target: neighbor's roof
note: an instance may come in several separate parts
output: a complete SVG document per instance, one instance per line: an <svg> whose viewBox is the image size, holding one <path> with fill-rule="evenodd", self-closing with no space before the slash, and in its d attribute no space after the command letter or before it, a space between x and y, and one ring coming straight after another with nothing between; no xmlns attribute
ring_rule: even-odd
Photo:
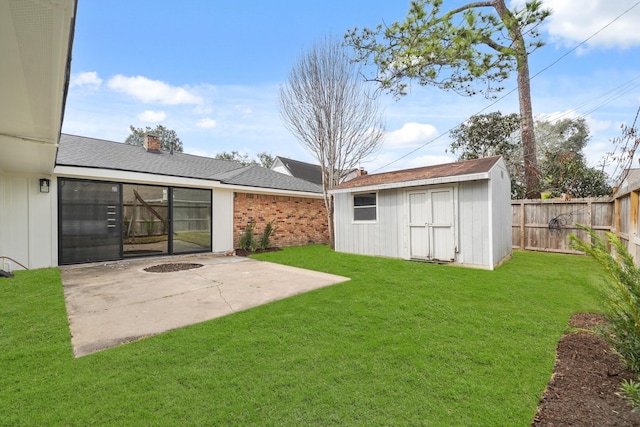
<svg viewBox="0 0 640 427"><path fill-rule="evenodd" d="M223 184L281 190L317 193L322 193L321 186L256 165L242 166L239 162L204 157L181 153L155 152L148 152L142 147L116 142L86 137L61 134L56 162L56 166L68 166L134 172L153 174L158 175L219 181Z"/></svg>
<svg viewBox="0 0 640 427"><path fill-rule="evenodd" d="M330 192L342 192L349 191L353 189L378 188L391 187L395 188L400 187L404 184L411 185L424 185L442 182L455 182L457 177L470 176L479 179L488 173L501 158L498 156L490 157L445 164L368 175L360 176L345 182L333 188Z"/></svg>
<svg viewBox="0 0 640 427"><path fill-rule="evenodd" d="M292 176L320 185L322 185L322 171L321 166L300 161L277 156L275 161L279 160L289 171Z"/></svg>

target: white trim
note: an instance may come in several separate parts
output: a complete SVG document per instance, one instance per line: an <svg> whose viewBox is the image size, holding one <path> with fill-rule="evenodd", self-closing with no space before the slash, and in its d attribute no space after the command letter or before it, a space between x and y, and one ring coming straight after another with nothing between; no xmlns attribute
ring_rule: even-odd
<svg viewBox="0 0 640 427"><path fill-rule="evenodd" d="M365 191L363 192L359 191L351 193L350 199L351 223L354 224L374 224L378 223L379 219L379 195L377 191ZM355 210L356 208L354 202L354 197L359 194L369 194L371 193L375 194L376 200L375 208L376 216L375 220L355 220ZM372 207L370 206L363 206L366 207Z"/></svg>
<svg viewBox="0 0 640 427"><path fill-rule="evenodd" d="M268 188L264 188L247 186L241 186L237 185L225 184L216 183L215 188L219 188L226 189L238 192L247 193L262 194L277 195L295 197L312 198L323 199L323 194L319 193L306 192L289 190L284 190Z"/></svg>
<svg viewBox="0 0 640 427"><path fill-rule="evenodd" d="M181 186L201 188L214 188L219 186L219 182L199 179L159 175L145 173L121 171L93 168L62 166L56 166L54 169L54 174L60 177L68 178L91 179L96 180L143 184Z"/></svg>
<svg viewBox="0 0 640 427"><path fill-rule="evenodd" d="M229 184L224 184L216 180L209 180L193 178L187 178L154 174L137 172L121 171L106 169L68 166L56 166L53 173L57 176L71 178L90 179L131 183L159 185L157 184L176 186L199 188L220 189L249 193L289 196L293 197L314 198L323 199L323 194L309 192L235 185Z"/></svg>

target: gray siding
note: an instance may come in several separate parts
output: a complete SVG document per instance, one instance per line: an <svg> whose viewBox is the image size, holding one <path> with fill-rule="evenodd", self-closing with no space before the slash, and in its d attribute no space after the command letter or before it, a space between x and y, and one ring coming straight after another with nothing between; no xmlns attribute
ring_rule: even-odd
<svg viewBox="0 0 640 427"><path fill-rule="evenodd" d="M478 265L490 267L490 250L489 203L488 199L489 187L487 180L461 183L458 188L458 210L459 214L458 223L459 248L458 263L463 264Z"/></svg>
<svg viewBox="0 0 640 427"><path fill-rule="evenodd" d="M493 245L493 252L492 267L494 267L507 257L511 256L512 252L512 230L511 228L512 218L510 180L509 174L503 161L501 159L491 171L490 186L491 184L491 198Z"/></svg>
<svg viewBox="0 0 640 427"><path fill-rule="evenodd" d="M404 223L403 194L397 190L379 191L377 200L378 208L378 218L376 222L368 223L353 223L352 193L340 193L335 195L335 247L337 251L342 252L391 257L403 257L403 235L401 227Z"/></svg>
<svg viewBox="0 0 640 427"><path fill-rule="evenodd" d="M374 223L353 223L352 193L335 193L335 203L336 250L343 252L400 258L409 258L408 242L409 238L408 215L406 192L410 190L449 187L454 186L455 212L455 244L457 248L456 263L463 265L475 266L492 269L511 254L511 221L510 179L504 163L501 159L489 173L489 179L482 179L475 181L461 181L456 184L439 184L428 187L409 187L390 190L379 190L378 195L378 220Z"/></svg>

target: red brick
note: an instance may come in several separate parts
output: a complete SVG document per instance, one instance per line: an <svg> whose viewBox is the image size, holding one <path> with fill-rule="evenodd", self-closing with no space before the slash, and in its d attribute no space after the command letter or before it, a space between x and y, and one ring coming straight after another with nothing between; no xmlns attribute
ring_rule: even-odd
<svg viewBox="0 0 640 427"><path fill-rule="evenodd" d="M316 199L297 197L266 195L247 193L235 193L234 202L234 247L239 247L239 237L251 220L256 220L255 233L257 240L261 236L267 223L274 220L275 233L271 236L270 247L300 246L310 244L328 244L329 238L326 211L323 199Z"/></svg>

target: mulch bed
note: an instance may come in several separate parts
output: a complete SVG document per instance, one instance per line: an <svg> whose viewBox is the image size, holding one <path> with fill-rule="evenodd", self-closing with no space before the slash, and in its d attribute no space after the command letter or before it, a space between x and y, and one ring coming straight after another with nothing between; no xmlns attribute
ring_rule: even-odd
<svg viewBox="0 0 640 427"><path fill-rule="evenodd" d="M253 254L257 254L261 253L270 252L280 251L281 249L282 248L274 247L270 247L272 248L260 249L256 249L255 251L251 251L242 249L235 249L235 255L238 256L246 257Z"/></svg>
<svg viewBox="0 0 640 427"><path fill-rule="evenodd" d="M191 263L166 263L157 265L145 268L144 271L149 272L158 273L162 273L179 271L192 269L199 268L203 266L203 264Z"/></svg>
<svg viewBox="0 0 640 427"><path fill-rule="evenodd" d="M631 412L631 408L617 393L623 380L636 378L632 372L623 366L618 355L613 352L606 340L589 331L564 334L558 345L554 372L541 400L532 426L640 426L640 412ZM601 315L588 313L577 313L571 317L569 325L575 328L591 330L606 320Z"/></svg>

